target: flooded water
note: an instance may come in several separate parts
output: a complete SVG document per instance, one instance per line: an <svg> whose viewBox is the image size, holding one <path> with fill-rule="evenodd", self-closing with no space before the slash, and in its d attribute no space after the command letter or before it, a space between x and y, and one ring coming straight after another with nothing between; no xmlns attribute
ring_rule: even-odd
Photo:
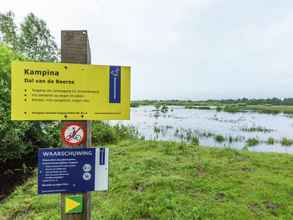
<svg viewBox="0 0 293 220"><path fill-rule="evenodd" d="M199 140L200 145L218 147L228 147L237 149L241 149L245 148L251 151L293 153L293 146L282 146L281 141L284 137L289 139L293 139L293 119L286 115L282 114L275 115L251 112L229 113L225 112L218 112L215 110L208 110L186 109L184 107L170 106L168 112L164 113L156 111L154 106L145 106L131 109L131 121L115 122L116 123L134 126L145 139L150 140L163 140L190 141L192 137L196 136ZM247 140L252 138L257 139L259 143L254 146L247 147ZM268 144L268 138L274 138L274 143ZM222 140L217 139L216 136L222 136Z"/></svg>

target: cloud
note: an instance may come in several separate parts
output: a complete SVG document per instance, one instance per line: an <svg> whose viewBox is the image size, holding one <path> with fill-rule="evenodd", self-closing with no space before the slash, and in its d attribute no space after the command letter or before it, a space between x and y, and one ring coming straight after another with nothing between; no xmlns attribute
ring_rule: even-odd
<svg viewBox="0 0 293 220"><path fill-rule="evenodd" d="M293 49L292 39L293 35L293 30L290 26L293 19L293 2L289 0L261 0L257 1L211 0L123 0L87 0L59 1L55 0L45 1L29 0L23 1L12 0L1 3L1 10L13 10L16 14L19 22L28 12L33 12L47 22L58 43L60 42L60 30L65 29L86 29L89 33L93 59L93 63L108 64L131 65L133 71L132 90L133 98L137 99L148 98L182 98L197 99L214 98L247 97L292 96L293 88L289 85L293 83L291 58Z"/></svg>

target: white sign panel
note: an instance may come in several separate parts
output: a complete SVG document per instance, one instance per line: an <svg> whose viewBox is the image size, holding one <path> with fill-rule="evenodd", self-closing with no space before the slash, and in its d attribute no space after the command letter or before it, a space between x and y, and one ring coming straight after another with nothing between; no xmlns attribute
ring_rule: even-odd
<svg viewBox="0 0 293 220"><path fill-rule="evenodd" d="M107 148L98 148L96 151L96 160L95 165L96 163L96 167L95 172L96 170L95 177L95 191L107 191L108 189L108 173L109 149Z"/></svg>

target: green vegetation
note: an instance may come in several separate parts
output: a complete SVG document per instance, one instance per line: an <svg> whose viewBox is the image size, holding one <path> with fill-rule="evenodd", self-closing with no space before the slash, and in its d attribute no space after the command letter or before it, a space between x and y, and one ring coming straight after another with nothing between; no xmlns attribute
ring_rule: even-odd
<svg viewBox="0 0 293 220"><path fill-rule="evenodd" d="M289 146L293 145L293 140L291 139L289 139L285 137L283 139L282 137L281 144L281 145L285 146Z"/></svg>
<svg viewBox="0 0 293 220"><path fill-rule="evenodd" d="M217 113L218 112L222 111L222 107L221 106L217 106L216 109Z"/></svg>
<svg viewBox="0 0 293 220"><path fill-rule="evenodd" d="M158 127L154 126L154 133L157 134L161 132L161 129Z"/></svg>
<svg viewBox="0 0 293 220"><path fill-rule="evenodd" d="M214 136L215 141L216 141L220 143L224 142L225 141L225 137L222 135L218 135L220 134Z"/></svg>
<svg viewBox="0 0 293 220"><path fill-rule="evenodd" d="M192 109L205 110L209 110L212 108L208 106L190 106L188 105L184 107L187 109Z"/></svg>
<svg viewBox="0 0 293 220"><path fill-rule="evenodd" d="M92 193L92 219L173 219L235 219L239 220L256 219L293 219L293 202L292 198L293 180L292 172L293 162L292 155L242 152L226 149L203 148L198 146L180 143L147 141L137 141L124 141L114 146L110 146L111 157L110 166L110 190L106 193ZM2 219L13 220L37 219L48 220L59 220L59 195L53 195L37 196L37 180L35 176L22 186L18 187L16 191L0 205L0 215Z"/></svg>
<svg viewBox="0 0 293 220"><path fill-rule="evenodd" d="M154 105L155 107L157 112L161 112L164 113L168 112L169 108L166 104L158 102ZM137 102L133 102L136 103L137 106Z"/></svg>
<svg viewBox="0 0 293 220"><path fill-rule="evenodd" d="M260 132L267 133L275 131L273 130L275 129L270 129L263 127L258 126L258 127L243 128L239 129L242 131L249 132Z"/></svg>
<svg viewBox="0 0 293 220"><path fill-rule="evenodd" d="M161 106L161 110L159 110L163 113L164 113L168 112L169 108L166 104L164 104Z"/></svg>
<svg viewBox="0 0 293 220"><path fill-rule="evenodd" d="M140 106L139 103L135 102L131 102L130 107L135 108L139 107Z"/></svg>
<svg viewBox="0 0 293 220"><path fill-rule="evenodd" d="M276 142L274 138L270 137L270 139L269 137L266 143L270 145L272 145Z"/></svg>
<svg viewBox="0 0 293 220"><path fill-rule="evenodd" d="M233 142L235 142L244 141L245 137L241 136L232 136L224 137L223 135L219 134L212 133L208 131L203 131L188 129L180 128L176 128L174 135L174 136L178 138L182 141L185 141L189 143L191 142L191 138L193 137L197 137L198 141L201 137L206 138L213 138L216 142L221 143L227 141L231 144ZM162 131L160 129L160 131L158 133Z"/></svg>
<svg viewBox="0 0 293 220"><path fill-rule="evenodd" d="M12 12L8 12L7 14L0 14L0 33L1 37L0 46L0 138L1 142L0 149L0 164L2 168L7 168L5 164L8 162L13 165L12 161L25 161L32 157L40 146L53 147L58 144L59 137L56 139L56 125L42 122L18 122L10 120L10 66L12 61L17 60L37 60L56 61L58 52L56 45L44 21L31 14L25 17L24 22L21 23L20 28L17 27L14 21L14 16Z"/></svg>
<svg viewBox="0 0 293 220"><path fill-rule="evenodd" d="M191 144L198 146L199 144L199 138L196 136L192 136L191 140Z"/></svg>
<svg viewBox="0 0 293 220"><path fill-rule="evenodd" d="M132 127L121 125L110 126L109 124L101 122L94 122L92 125L92 131L93 135L92 136L92 140L95 145L111 144L115 144L122 140L129 139L135 139L139 137L138 131L133 127Z"/></svg>
<svg viewBox="0 0 293 220"><path fill-rule="evenodd" d="M228 112L232 113L239 112L241 110L239 106L237 105L225 105L223 109L224 112Z"/></svg>
<svg viewBox="0 0 293 220"><path fill-rule="evenodd" d="M1 142L0 149L0 166L8 160L20 160L25 158L29 155L35 152L38 146L53 146L55 145L54 141L49 143L52 134L49 126L47 130L41 125L45 123L35 122L32 123L28 122L21 122L11 121L10 118L10 65L11 61L15 60L20 59L20 56L15 53L10 49L5 46L0 44L0 115L1 113L0 122L0 138Z"/></svg>
<svg viewBox="0 0 293 220"><path fill-rule="evenodd" d="M255 146L259 144L259 140L255 138L250 138L246 140L246 146L251 147L251 146Z"/></svg>
<svg viewBox="0 0 293 220"><path fill-rule="evenodd" d="M95 122L93 126L93 145L110 145L110 190L106 193L92 193L92 219L141 219L246 219L293 219L293 181L292 170L293 164L292 155L278 154L266 154L234 151L229 149L206 148L199 146L200 137L212 137L218 142L226 141L225 137L219 134L195 131L188 129L176 129L175 134L182 139L182 143L147 141L142 140L135 128L121 125L111 126L107 123ZM36 159L35 155L39 147L53 147L60 146L59 137L59 128L60 124L43 122L15 122L10 120L10 63L14 60L24 60L57 61L59 56L57 46L44 21L31 14L26 17L18 28L14 21L14 15L11 11L0 15L0 32L1 36L0 53L0 171L2 184L6 173L14 173L16 169L9 165L17 163L25 173L29 168L25 164L29 161L34 163ZM0 211L0 220L16 220L35 219L50 220L59 219L59 195L37 196L37 170L35 175L24 184L20 186L7 198L1 202ZM156 115L168 112L170 105L177 105L200 109L211 109L210 106L217 106L217 111L236 112L246 110L280 112L293 113L293 99L274 99L263 100L221 100L193 101L189 100L147 101L138 101L131 103L132 108L141 105L153 105L157 108ZM293 145L293 140L284 137L280 142L273 139L268 139L268 143L273 144L278 142L285 146ZM260 141L254 138L246 140L247 147L257 145ZM160 133L171 127L154 127L154 133ZM242 138L229 136L229 142L237 141ZM260 128L250 128L250 130L260 131ZM1 190L0 199L4 198Z"/></svg>
<svg viewBox="0 0 293 220"><path fill-rule="evenodd" d="M257 145L261 143L264 143L269 145L280 144L283 146L287 146L288 147L293 145L293 139L290 139L286 137L284 137L280 140L274 139L273 137L269 137L266 141L261 141L256 138L250 138L246 140L246 146L248 147Z"/></svg>
<svg viewBox="0 0 293 220"><path fill-rule="evenodd" d="M288 109L291 109L291 106L276 106L260 105L249 105L245 107L247 108L245 109L252 111L254 111L260 113L274 114L278 114L283 112L286 111L286 112L290 110Z"/></svg>
<svg viewBox="0 0 293 220"><path fill-rule="evenodd" d="M198 106L196 105L205 106L216 106L233 105L237 105L241 107L245 107L249 105L252 106L257 105L261 105L269 107L274 106L293 106L293 98L286 98L282 99L278 98L274 97L276 98L260 99L249 99L247 98L235 99L209 100L198 100L200 101L192 100L180 100L176 99L170 100L148 100L132 101L138 103L141 105L154 105L159 102L163 104L169 105L186 106Z"/></svg>
<svg viewBox="0 0 293 220"><path fill-rule="evenodd" d="M244 99L239 99L231 100L233 99L221 100L207 100L203 101L181 100L152 100L132 101L137 105L152 105L156 106L159 102L160 105L166 104L164 105L173 106L171 105L183 106L188 109L197 109L201 110L215 109L210 106L216 106L216 111L223 111L233 113L237 112L250 111L261 113L275 114L282 113L289 114L293 114L293 98L277 99L279 98L265 99L250 99L242 98Z"/></svg>
<svg viewBox="0 0 293 220"><path fill-rule="evenodd" d="M183 128L179 129L177 128L175 131L174 136L181 139L182 142L184 142L184 141L188 143L191 143L195 145L199 145L200 140L199 137L198 133L190 129L181 129Z"/></svg>
<svg viewBox="0 0 293 220"><path fill-rule="evenodd" d="M2 42L7 46L17 53L22 55L27 59L31 60L46 61L57 61L59 56L58 49L53 37L47 27L45 21L37 17L32 13L28 14L20 25L20 27L17 26L14 20L14 13L11 11L5 14L0 13L0 33L2 37Z"/></svg>

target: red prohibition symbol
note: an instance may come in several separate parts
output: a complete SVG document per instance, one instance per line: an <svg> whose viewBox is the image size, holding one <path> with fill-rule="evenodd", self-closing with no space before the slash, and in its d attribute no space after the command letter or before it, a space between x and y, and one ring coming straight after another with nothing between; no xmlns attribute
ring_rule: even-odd
<svg viewBox="0 0 293 220"><path fill-rule="evenodd" d="M86 128L81 124L83 123L73 122L66 122L68 123L64 123L64 127L62 128L61 135L63 142L71 146L77 146L83 144L85 144L86 140Z"/></svg>

